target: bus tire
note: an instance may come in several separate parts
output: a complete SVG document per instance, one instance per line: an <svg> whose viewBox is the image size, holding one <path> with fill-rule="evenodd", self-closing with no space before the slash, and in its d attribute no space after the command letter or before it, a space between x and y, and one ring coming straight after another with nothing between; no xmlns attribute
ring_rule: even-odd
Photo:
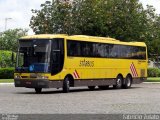
<svg viewBox="0 0 160 120"><path fill-rule="evenodd" d="M42 88L35 88L35 92L38 94L42 92Z"/></svg>
<svg viewBox="0 0 160 120"><path fill-rule="evenodd" d="M122 76L118 75L116 79L116 85L113 85L114 90L115 89L118 89L122 88L123 79Z"/></svg>
<svg viewBox="0 0 160 120"><path fill-rule="evenodd" d="M64 93L68 93L70 88L70 84L69 77L66 77L63 82L63 91Z"/></svg>
<svg viewBox="0 0 160 120"><path fill-rule="evenodd" d="M104 85L106 86L98 86L99 89L104 90L105 90L109 88L109 85Z"/></svg>
<svg viewBox="0 0 160 120"><path fill-rule="evenodd" d="M95 88L95 86L88 86L89 90L92 90L92 92Z"/></svg>
<svg viewBox="0 0 160 120"><path fill-rule="evenodd" d="M125 84L123 86L124 90L125 89L131 88L132 82L132 77L129 75L128 74L125 80Z"/></svg>

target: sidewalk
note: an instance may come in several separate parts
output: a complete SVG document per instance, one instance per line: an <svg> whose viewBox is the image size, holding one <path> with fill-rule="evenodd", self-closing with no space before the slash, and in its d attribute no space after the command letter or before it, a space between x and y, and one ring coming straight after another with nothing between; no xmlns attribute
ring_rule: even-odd
<svg viewBox="0 0 160 120"><path fill-rule="evenodd" d="M0 83L0 87L2 85L14 85L14 83Z"/></svg>

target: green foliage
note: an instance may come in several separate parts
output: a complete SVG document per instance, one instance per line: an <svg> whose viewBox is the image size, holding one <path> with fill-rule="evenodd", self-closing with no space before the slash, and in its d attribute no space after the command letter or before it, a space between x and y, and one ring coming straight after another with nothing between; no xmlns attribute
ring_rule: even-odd
<svg viewBox="0 0 160 120"><path fill-rule="evenodd" d="M73 0L52 0L52 3L47 1L41 5L41 10L32 10L33 15L30 21L30 26L36 34L45 33L52 33L73 34L80 34L98 36L110 37L118 39L122 41L142 41L147 43L149 56L152 56L153 54L157 54L157 57L160 53L159 46L158 46L160 39L160 15L155 14L155 10L152 6L148 6L145 10L139 0Z"/></svg>
<svg viewBox="0 0 160 120"><path fill-rule="evenodd" d="M71 25L71 11L72 7L70 3L66 2L64 2L61 0L53 0L53 1L52 5L50 1L46 1L45 4L43 4L41 5L42 9L40 10L32 10L32 13L36 15L32 16L30 23L30 26L36 34L47 33L67 33L69 32L69 28Z"/></svg>
<svg viewBox="0 0 160 120"><path fill-rule="evenodd" d="M17 51L17 40L21 37L27 34L27 30L19 29L15 29L11 30L11 29L0 33L0 50L6 50L13 51Z"/></svg>
<svg viewBox="0 0 160 120"><path fill-rule="evenodd" d="M160 16L156 16L155 19L155 21L153 23L152 32L149 34L151 34L150 39L148 42L149 43L148 46L150 54L148 55L151 55L155 58L153 59L159 62L158 60L158 56L160 56L160 28L159 30L160 26Z"/></svg>
<svg viewBox="0 0 160 120"><path fill-rule="evenodd" d="M12 52L10 51L6 51L0 50L0 68L10 67L14 67L14 65L11 59L12 57ZM14 53L14 57L16 56L16 53ZM14 59L15 59L16 58L14 58Z"/></svg>
<svg viewBox="0 0 160 120"><path fill-rule="evenodd" d="M160 77L148 77L146 82L160 82Z"/></svg>
<svg viewBox="0 0 160 120"><path fill-rule="evenodd" d="M148 77L160 77L160 69L158 68L148 68Z"/></svg>
<svg viewBox="0 0 160 120"><path fill-rule="evenodd" d="M9 79L13 78L14 74L14 68L1 68L0 71L0 79Z"/></svg>
<svg viewBox="0 0 160 120"><path fill-rule="evenodd" d="M15 81L12 79L0 79L0 83L13 83Z"/></svg>

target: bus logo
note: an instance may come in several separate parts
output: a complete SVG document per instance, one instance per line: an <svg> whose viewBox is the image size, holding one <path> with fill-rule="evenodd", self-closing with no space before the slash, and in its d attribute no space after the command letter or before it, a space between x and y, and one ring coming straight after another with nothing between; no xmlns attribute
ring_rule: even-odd
<svg viewBox="0 0 160 120"><path fill-rule="evenodd" d="M80 79L78 78L80 78L78 72L76 70L73 72L74 78Z"/></svg>
<svg viewBox="0 0 160 120"><path fill-rule="evenodd" d="M138 77L138 75L137 71L133 62L132 63L130 66L130 69L133 76L134 77Z"/></svg>

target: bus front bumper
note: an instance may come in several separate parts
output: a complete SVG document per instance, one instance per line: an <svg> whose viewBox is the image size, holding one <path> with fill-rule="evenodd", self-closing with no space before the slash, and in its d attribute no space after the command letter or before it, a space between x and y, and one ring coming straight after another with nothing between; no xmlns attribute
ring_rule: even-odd
<svg viewBox="0 0 160 120"><path fill-rule="evenodd" d="M53 81L41 79L31 80L24 79L26 80L18 79L14 79L14 81L15 87L19 87L34 88L58 88L62 87L63 83L60 79L60 81L57 81L53 80Z"/></svg>

